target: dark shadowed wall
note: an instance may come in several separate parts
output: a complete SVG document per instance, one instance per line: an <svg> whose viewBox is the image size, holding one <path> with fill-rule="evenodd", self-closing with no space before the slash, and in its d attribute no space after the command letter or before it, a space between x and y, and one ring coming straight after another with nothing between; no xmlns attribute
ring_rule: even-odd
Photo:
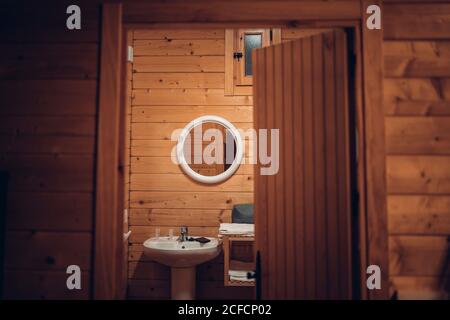
<svg viewBox="0 0 450 320"><path fill-rule="evenodd" d="M100 7L93 2L76 1L82 8L82 30L70 31L66 28L66 9L69 1L38 2L2 1L0 8L1 15L0 24L0 169L8 171L10 176L7 200L4 297L9 298L89 298L92 259L93 221L97 94L98 78ZM73 264L78 265L82 270L82 290L69 291L66 287L66 267Z"/></svg>

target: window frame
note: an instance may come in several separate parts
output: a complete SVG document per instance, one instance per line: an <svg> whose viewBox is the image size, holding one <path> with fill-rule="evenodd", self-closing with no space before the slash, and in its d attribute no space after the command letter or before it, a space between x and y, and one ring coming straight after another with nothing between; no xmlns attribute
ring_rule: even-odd
<svg viewBox="0 0 450 320"><path fill-rule="evenodd" d="M276 44L281 42L281 28L238 28L236 29L225 29L225 81L224 92L226 96L231 96L252 95L252 76L245 76L245 65L244 38L244 34L262 34L263 38L262 41L263 47ZM243 52L243 57L239 61L233 57L235 52Z"/></svg>
<svg viewBox="0 0 450 320"><path fill-rule="evenodd" d="M235 48L234 52L242 52L242 58L238 59L234 59L235 83L236 86L251 86L253 77L245 74L246 57L245 48L245 35L261 35L261 41L262 47L266 47L271 44L270 29L237 29L235 32L235 38L234 45L235 43Z"/></svg>

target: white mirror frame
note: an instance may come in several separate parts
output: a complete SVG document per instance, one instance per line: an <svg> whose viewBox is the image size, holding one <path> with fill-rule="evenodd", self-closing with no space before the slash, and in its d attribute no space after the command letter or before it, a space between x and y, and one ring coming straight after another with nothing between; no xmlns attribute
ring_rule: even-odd
<svg viewBox="0 0 450 320"><path fill-rule="evenodd" d="M215 184L226 180L234 174L239 167L243 157L243 140L237 128L229 121L221 117L213 115L204 115L193 120L184 127L178 139L176 154L178 163L186 174L195 181L208 184ZM184 155L184 145L187 137L193 128L205 122L220 124L230 131L236 143L236 155L232 164L227 170L216 176L205 176L196 172L188 165Z"/></svg>

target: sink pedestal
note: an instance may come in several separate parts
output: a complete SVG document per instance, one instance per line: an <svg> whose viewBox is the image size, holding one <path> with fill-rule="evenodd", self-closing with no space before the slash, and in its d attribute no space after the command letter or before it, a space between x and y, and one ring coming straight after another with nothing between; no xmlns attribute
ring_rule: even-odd
<svg viewBox="0 0 450 320"><path fill-rule="evenodd" d="M184 299L188 300L195 299L196 287L196 266L216 258L220 253L222 249L222 243L220 239L216 238L208 237L209 242L203 243L196 241L179 241L174 237L155 237L146 240L143 244L144 250L144 254L152 260L161 264L171 267L171 299L178 300ZM196 235L192 237L198 238Z"/></svg>
<svg viewBox="0 0 450 320"><path fill-rule="evenodd" d="M183 268L171 267L171 300L193 300L195 297L196 271L196 267L181 267Z"/></svg>

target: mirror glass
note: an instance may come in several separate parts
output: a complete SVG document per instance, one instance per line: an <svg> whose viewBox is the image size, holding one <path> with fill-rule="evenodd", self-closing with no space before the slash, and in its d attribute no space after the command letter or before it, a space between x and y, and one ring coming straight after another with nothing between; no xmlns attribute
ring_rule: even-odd
<svg viewBox="0 0 450 320"><path fill-rule="evenodd" d="M197 124L191 128L185 139L183 150L184 157L189 167L195 172L203 176L217 176L227 171L231 166L235 160L236 156L236 141L233 135L229 129L220 123L210 122L205 121Z"/></svg>

